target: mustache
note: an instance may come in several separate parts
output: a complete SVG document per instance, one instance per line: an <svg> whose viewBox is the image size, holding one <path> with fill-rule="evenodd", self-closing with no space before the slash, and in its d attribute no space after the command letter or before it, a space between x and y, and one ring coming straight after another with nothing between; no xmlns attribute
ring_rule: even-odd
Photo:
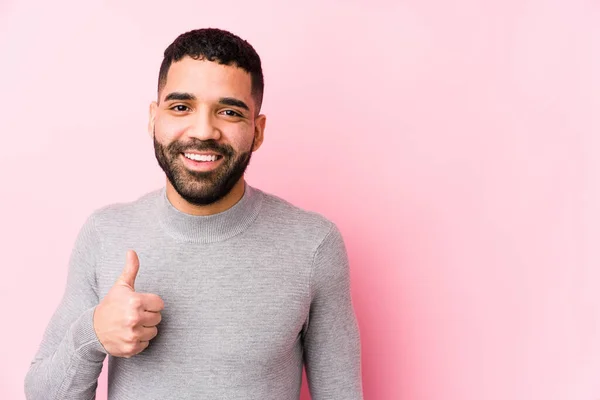
<svg viewBox="0 0 600 400"><path fill-rule="evenodd" d="M217 143L214 139L204 141L194 138L185 142L174 141L167 146L167 151L171 154L177 154L189 151L199 151L197 152L208 151L213 152L225 157L232 157L235 153L231 146Z"/></svg>

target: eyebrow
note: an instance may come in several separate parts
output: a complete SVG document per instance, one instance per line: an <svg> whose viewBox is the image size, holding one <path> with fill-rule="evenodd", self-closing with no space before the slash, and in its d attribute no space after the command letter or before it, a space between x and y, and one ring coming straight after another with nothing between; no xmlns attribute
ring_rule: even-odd
<svg viewBox="0 0 600 400"><path fill-rule="evenodd" d="M250 111L248 105L244 102L238 99L230 97L223 97L225 98L220 98L219 103L223 105L227 105L237 107Z"/></svg>
<svg viewBox="0 0 600 400"><path fill-rule="evenodd" d="M178 100L179 101L191 101L196 100L196 96L190 93L176 92L172 92L165 97L164 101Z"/></svg>
<svg viewBox="0 0 600 400"><path fill-rule="evenodd" d="M194 94L185 92L172 92L165 97L164 101L194 101L198 99ZM250 111L249 106L244 102L238 99L231 97L223 97L219 99L219 104L237 107Z"/></svg>

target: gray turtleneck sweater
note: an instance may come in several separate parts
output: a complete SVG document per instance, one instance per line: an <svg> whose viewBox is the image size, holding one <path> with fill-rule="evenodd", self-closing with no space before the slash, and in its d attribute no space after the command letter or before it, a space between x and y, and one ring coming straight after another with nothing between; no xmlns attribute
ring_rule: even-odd
<svg viewBox="0 0 600 400"><path fill-rule="evenodd" d="M27 399L93 400L106 351L98 340L93 327L93 310L122 273L127 249L133 249L139 254L140 268L136 281L136 291L158 294L166 303L157 335L142 353L127 359L109 356L108 398L113 400L216 399L298 400L304 363L312 398L316 400L347 400L362 399L359 332L351 300L348 261L342 237L335 225L317 214L304 211L246 184L244 196L236 205L224 212L209 216L192 216L180 212L170 204L164 189L150 193L132 203L108 206L93 213L81 229L72 254L64 297L51 320L25 380Z"/></svg>

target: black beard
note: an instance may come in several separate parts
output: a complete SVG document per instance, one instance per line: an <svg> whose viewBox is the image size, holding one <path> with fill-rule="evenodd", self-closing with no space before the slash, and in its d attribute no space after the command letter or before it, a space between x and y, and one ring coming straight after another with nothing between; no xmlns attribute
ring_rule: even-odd
<svg viewBox="0 0 600 400"><path fill-rule="evenodd" d="M155 155L159 165L178 194L189 203L196 205L210 205L225 197L244 174L251 158L252 151L244 152L237 155L231 146L218 143L214 140L202 141L193 137L186 143L175 141L166 146L159 143L154 134L154 143ZM216 153L223 157L222 165L211 171L191 171L184 167L180 158L184 152L194 150L199 152L208 151ZM255 146L253 138L251 149Z"/></svg>

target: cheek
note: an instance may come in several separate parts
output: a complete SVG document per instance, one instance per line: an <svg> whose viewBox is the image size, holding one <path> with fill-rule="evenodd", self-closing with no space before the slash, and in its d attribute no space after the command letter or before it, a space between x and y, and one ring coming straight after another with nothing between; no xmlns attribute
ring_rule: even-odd
<svg viewBox="0 0 600 400"><path fill-rule="evenodd" d="M230 142L232 146L233 146L237 153L241 153L250 152L252 151L252 148L253 136L249 135L244 135L246 136L236 138L236 140Z"/></svg>
<svg viewBox="0 0 600 400"><path fill-rule="evenodd" d="M177 139L183 135L185 131L186 127L182 120L174 120L166 118L160 118L155 121L154 133L157 140L161 143L169 143Z"/></svg>
<svg viewBox="0 0 600 400"><path fill-rule="evenodd" d="M229 125L219 127L222 134L220 142L229 143L238 153L250 151L252 146L253 138L253 128L243 124L229 124Z"/></svg>
<svg viewBox="0 0 600 400"><path fill-rule="evenodd" d="M237 123L237 124L224 121L215 121L213 126L221 133L218 142L230 144L237 153L251 151L252 144L254 136L254 127L248 124ZM176 141L185 141L188 135L194 136L188 122L185 118L172 118L166 117L156 119L154 130L155 138L159 143L166 144Z"/></svg>

